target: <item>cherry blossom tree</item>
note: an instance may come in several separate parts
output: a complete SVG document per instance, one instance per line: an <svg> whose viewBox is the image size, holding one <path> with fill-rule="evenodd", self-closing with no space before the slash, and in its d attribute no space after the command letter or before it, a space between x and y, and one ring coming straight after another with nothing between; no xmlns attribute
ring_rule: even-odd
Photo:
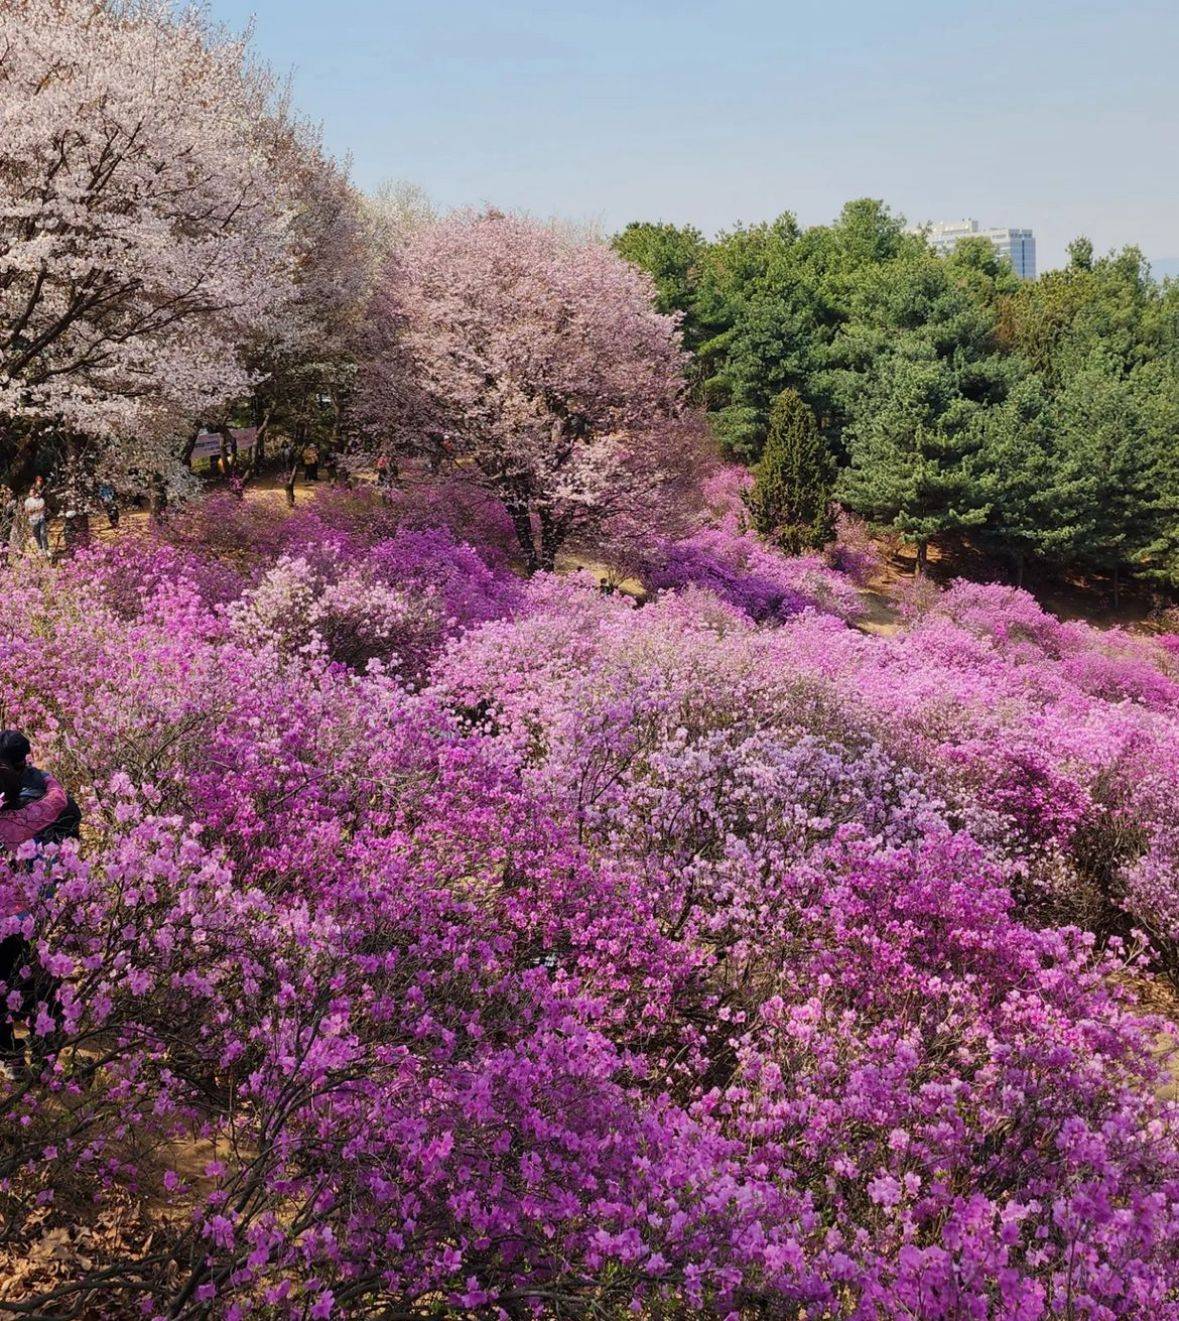
<svg viewBox="0 0 1179 1321"><path fill-rule="evenodd" d="M285 120L273 151L273 167L291 195L293 215L289 239L294 268L291 297L274 314L256 323L243 355L257 382L251 398L253 423L259 427L258 454L272 424L298 441L308 437L331 450L337 447L343 414L356 377L355 351L378 267L379 233L344 168L325 153L317 137L296 120ZM223 422L229 425L228 407Z"/></svg>
<svg viewBox="0 0 1179 1321"><path fill-rule="evenodd" d="M424 189L408 180L391 179L383 182L363 198L363 205L378 250L385 259L414 232L437 222L443 213Z"/></svg>
<svg viewBox="0 0 1179 1321"><path fill-rule="evenodd" d="M361 389L363 414L380 441L405 451L441 451L500 498L511 516L530 569L552 569L559 549L573 539L613 540L645 525L667 527L683 504L703 454L701 425L685 402L682 351L676 321L655 311L649 279L600 244L583 242L531 220L491 212L455 215L408 233L386 266L375 298Z"/></svg>
<svg viewBox="0 0 1179 1321"><path fill-rule="evenodd" d="M121 467L159 470L162 451L179 452L178 436L194 417L250 390L252 378L238 351L250 333L280 317L291 296L295 264L291 192L277 167L289 155L286 111L266 73L250 65L243 41L227 38L196 11L177 12L163 0L8 0L0 10L0 422L5 466L19 470L46 433L82 435Z"/></svg>

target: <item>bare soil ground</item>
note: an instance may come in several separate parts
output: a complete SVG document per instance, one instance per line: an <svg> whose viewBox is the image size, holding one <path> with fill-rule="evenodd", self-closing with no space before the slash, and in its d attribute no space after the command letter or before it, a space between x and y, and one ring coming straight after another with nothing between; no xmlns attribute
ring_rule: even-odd
<svg viewBox="0 0 1179 1321"><path fill-rule="evenodd" d="M1120 627L1132 630L1153 630L1163 609L1172 602L1166 593L1146 583L1134 581L1120 583L1116 594L1112 576L1056 573L1044 567L1029 564L1022 586L1047 610L1063 620L1082 620L1103 628ZM958 577L1013 586L1017 583L1010 565L965 540L929 547L928 576L941 585ZM915 550L894 541L881 541L876 544L882 559L881 582L889 585L913 577L916 564Z"/></svg>

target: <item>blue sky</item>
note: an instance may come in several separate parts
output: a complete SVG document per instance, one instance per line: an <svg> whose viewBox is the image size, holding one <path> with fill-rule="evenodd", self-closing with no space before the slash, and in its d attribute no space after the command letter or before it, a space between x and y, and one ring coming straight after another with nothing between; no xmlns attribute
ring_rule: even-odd
<svg viewBox="0 0 1179 1321"><path fill-rule="evenodd" d="M1179 3L979 0L977 4L922 0L727 0L567 0L563 3L365 0L210 0L213 15L238 30L254 16L256 50L278 70L292 74L297 104L322 126L329 148L352 156L354 178L366 189L388 178L413 181L444 205L485 202L598 222L611 230L634 218L692 222L708 231L793 210L805 224L827 221L852 196L878 196L913 220L973 216L988 224L1029 225L1036 230L1041 268L1062 262L1067 240L1084 231L1101 250L1135 241L1152 259L1179 258Z"/></svg>

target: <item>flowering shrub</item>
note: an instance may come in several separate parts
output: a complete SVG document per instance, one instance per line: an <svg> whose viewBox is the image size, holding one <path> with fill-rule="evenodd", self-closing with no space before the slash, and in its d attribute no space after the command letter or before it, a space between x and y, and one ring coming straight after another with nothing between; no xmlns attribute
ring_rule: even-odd
<svg viewBox="0 0 1179 1321"><path fill-rule="evenodd" d="M844 574L860 586L865 586L880 566L880 556L869 525L854 515L841 510L836 519L836 538L834 543L827 551L827 558L831 567Z"/></svg>
<svg viewBox="0 0 1179 1321"><path fill-rule="evenodd" d="M743 497L751 482L748 471L738 466L719 466L701 485L702 508L699 527L677 540L648 537L645 545L636 554L647 586L656 591L681 591L688 587L704 588L756 622L780 623L805 610L819 610L849 621L861 615L863 606L857 587L867 563L852 553L847 559L852 572L845 572L834 553L826 559L817 555L787 557L761 540L746 523Z"/></svg>
<svg viewBox="0 0 1179 1321"><path fill-rule="evenodd" d="M648 605L600 593L592 579L516 576L445 529L361 519L342 497L253 534L245 514L235 548L176 537L5 571L0 637L0 720L28 729L39 757L83 799L84 838L0 865L0 936L26 935L29 976L4 993L26 1041L29 1068L0 1084L1 1311L9 1301L37 1314L268 1317L591 1314L835 1317L1179 1317L1179 1117L1161 1089L1173 1037L1131 994L1179 946L1176 661L1159 642L1053 621L1021 593L959 585L924 605L895 637L848 628L855 589L819 560L785 561L729 528L702 534Z"/></svg>
<svg viewBox="0 0 1179 1321"><path fill-rule="evenodd" d="M306 559L283 556L258 584L248 590L228 609L230 635L247 647L272 646L280 655L313 654L318 648L329 660L360 669L376 659L416 674L441 631L442 621L433 591L409 592L357 571L331 566L336 572L317 571Z"/></svg>
<svg viewBox="0 0 1179 1321"><path fill-rule="evenodd" d="M689 586L707 589L755 621L780 623L807 609L818 609L851 620L862 612L861 599L851 579L831 569L819 555L787 558L760 541L754 534L725 526L704 528L690 536L653 550L652 563L643 577L654 590L681 590Z"/></svg>

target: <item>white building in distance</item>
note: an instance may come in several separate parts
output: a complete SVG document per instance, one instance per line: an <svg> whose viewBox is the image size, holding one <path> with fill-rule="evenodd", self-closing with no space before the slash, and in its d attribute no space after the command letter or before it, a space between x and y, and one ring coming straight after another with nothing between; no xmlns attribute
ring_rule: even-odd
<svg viewBox="0 0 1179 1321"><path fill-rule="evenodd" d="M1024 279L1034 279L1036 274L1035 239L1031 230L1024 228L982 228L976 220L964 219L956 221L939 222L917 227L913 232L923 233L933 248L942 253L950 252L962 239L974 237L986 239L991 243L998 256L1008 258L1016 275Z"/></svg>

